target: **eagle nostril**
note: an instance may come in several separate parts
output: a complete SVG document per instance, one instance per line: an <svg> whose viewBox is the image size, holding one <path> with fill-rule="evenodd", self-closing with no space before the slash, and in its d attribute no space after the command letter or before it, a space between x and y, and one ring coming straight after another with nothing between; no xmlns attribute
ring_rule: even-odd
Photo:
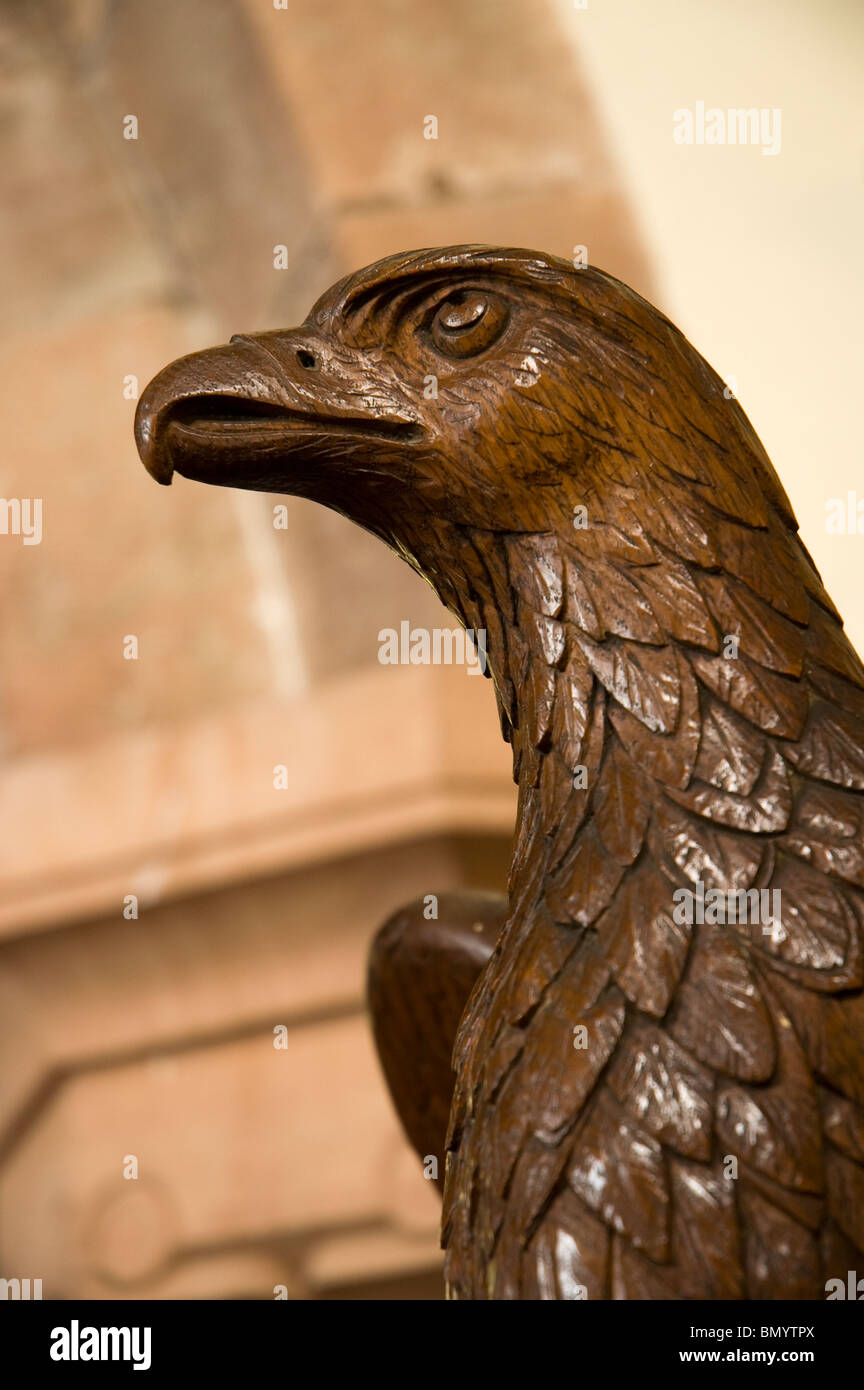
<svg viewBox="0 0 864 1390"><path fill-rule="evenodd" d="M305 349L299 349L296 354L299 364L306 369L314 368L316 364L316 359L313 353Z"/></svg>

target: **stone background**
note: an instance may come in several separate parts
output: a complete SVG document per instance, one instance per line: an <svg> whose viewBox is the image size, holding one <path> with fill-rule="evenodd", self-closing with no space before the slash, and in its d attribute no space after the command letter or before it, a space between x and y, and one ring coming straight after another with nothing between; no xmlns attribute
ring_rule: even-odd
<svg viewBox="0 0 864 1390"><path fill-rule="evenodd" d="M446 620L430 591L378 543L327 511L290 499L288 530L272 529L272 499L185 484L158 490L137 463L125 378L144 384L168 360L232 334L297 323L333 279L383 255L415 246L483 241L532 246L570 257L574 246L674 314L721 371L741 371L752 390L740 393L767 445L795 437L778 464L836 598L860 634L860 551L826 544L817 514L827 487L844 492L860 474L860 445L812 469L812 438L833 402L808 330L853 260L845 224L862 180L846 145L827 151L819 214L835 227L799 312L807 419L782 426L800 392L779 367L770 267L791 252L747 207L807 193L794 150L779 175L754 151L738 151L738 163L670 165L670 109L701 97L726 105L724 83L710 84L710 25L705 12L682 37L667 4L570 6L562 0L325 0L276 10L271 0L13 0L0 10L0 357L3 496L44 498L43 543L0 535L2 782L0 786L0 1276L42 1278L45 1297L271 1297L277 1284L297 1298L441 1297L437 1199L401 1137L376 1068L362 1002L366 946L378 923L405 899L461 885L503 888L515 802L488 686L458 670L379 667L378 629ZM735 274L701 223L701 270L690 278L686 214L665 225L662 211L696 175L724 192L755 241L741 271L767 287L757 334L730 306ZM797 7L789 39L845 68L855 24L848 6ZM835 379L845 380L856 290L834 300ZM800 78L801 103L845 92L829 62ZM689 94L669 66L688 52L707 82ZM728 104L777 104L768 81ZM438 116L439 140L422 139L423 116ZM126 635L139 637L139 660L122 659ZM274 790L272 767L289 768L290 788ZM126 894L140 898L139 919L122 917ZM273 269L274 245L288 247L288 269ZM138 117L138 140L122 138L127 115ZM123 1178L129 1154L138 1158L138 1180ZM277 1026L288 1028L288 1047L273 1049Z"/></svg>

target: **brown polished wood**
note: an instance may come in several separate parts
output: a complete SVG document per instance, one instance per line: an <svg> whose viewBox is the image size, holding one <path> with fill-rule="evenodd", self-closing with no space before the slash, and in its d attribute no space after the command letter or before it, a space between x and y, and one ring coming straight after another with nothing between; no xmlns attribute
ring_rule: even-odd
<svg viewBox="0 0 864 1390"><path fill-rule="evenodd" d="M431 1177L443 1188L445 1149L453 1089L452 1051L459 1024L471 991L490 957L506 917L508 899L502 895L451 892L429 895L395 912L376 934L370 954L367 983L367 996L377 1050L388 1087L407 1136Z"/></svg>
<svg viewBox="0 0 864 1390"><path fill-rule="evenodd" d="M802 541L786 494L741 408L704 360L660 312L603 272L522 250L458 247L396 255L338 283L299 328L249 336L167 366L140 399L136 425L140 454L153 475L301 495L336 509L380 537L428 580L465 626L487 632L489 666L520 792L507 921L458 1027L442 1233L449 1291L455 1298L824 1299L827 1281L864 1266L864 672Z"/></svg>

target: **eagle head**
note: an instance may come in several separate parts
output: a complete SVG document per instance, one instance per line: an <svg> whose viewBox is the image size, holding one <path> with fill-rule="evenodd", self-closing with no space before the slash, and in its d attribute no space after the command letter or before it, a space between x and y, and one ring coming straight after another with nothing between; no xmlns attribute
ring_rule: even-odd
<svg viewBox="0 0 864 1390"><path fill-rule="evenodd" d="M194 480L306 497L329 506L375 533L433 580L437 566L428 546L440 547L442 528L450 525L513 531L544 510L535 490L555 488L562 467L575 462L554 426L569 363L561 325L568 316L566 285L576 277L559 263L532 253L460 247L391 257L338 283L319 300L301 328L234 337L229 345L190 355L170 365L149 384L137 407L136 436L142 459L157 481L169 483L174 472Z"/></svg>
<svg viewBox="0 0 864 1390"><path fill-rule="evenodd" d="M617 574L680 554L714 570L730 521L775 548L788 549L796 527L787 498L751 426L722 381L668 319L625 285L593 267L578 268L536 251L459 245L392 256L342 280L325 293L299 328L236 336L228 344L180 358L154 377L139 400L135 429L140 456L158 482L169 484L174 473L202 482L304 497L331 507L381 538L425 578L466 627L484 631L507 738L516 724L519 692L525 697L524 639L545 660L559 638L527 630L514 597L518 589L544 621L568 611L592 640L643 635Z"/></svg>
<svg viewBox="0 0 864 1390"><path fill-rule="evenodd" d="M379 536L428 579L449 605L465 616L460 596L477 584L457 571L460 533L535 533L571 523L575 509L601 500L597 493L634 453L633 441L654 421L699 440L680 415L694 389L728 420L736 411L717 378L671 323L627 287L594 268L577 269L553 257L521 250L463 246L393 256L340 281L321 298L300 328L236 336L228 344L179 359L156 376L139 399L135 434L142 459L157 481L169 484L174 473L202 482L306 497L331 507ZM664 361L664 377L651 367L658 356Z"/></svg>

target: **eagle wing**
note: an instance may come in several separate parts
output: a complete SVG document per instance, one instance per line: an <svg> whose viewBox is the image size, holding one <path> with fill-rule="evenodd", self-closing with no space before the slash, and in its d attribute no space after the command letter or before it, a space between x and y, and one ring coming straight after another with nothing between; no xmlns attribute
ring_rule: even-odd
<svg viewBox="0 0 864 1390"><path fill-rule="evenodd" d="M418 900L397 911L383 924L373 940L368 963L367 996L376 1047L390 1094L408 1139L423 1161L435 1158L439 1186L443 1181L443 1156L453 1090L452 1051L459 1022L471 992L491 954L506 913L507 898L489 893L447 892Z"/></svg>

